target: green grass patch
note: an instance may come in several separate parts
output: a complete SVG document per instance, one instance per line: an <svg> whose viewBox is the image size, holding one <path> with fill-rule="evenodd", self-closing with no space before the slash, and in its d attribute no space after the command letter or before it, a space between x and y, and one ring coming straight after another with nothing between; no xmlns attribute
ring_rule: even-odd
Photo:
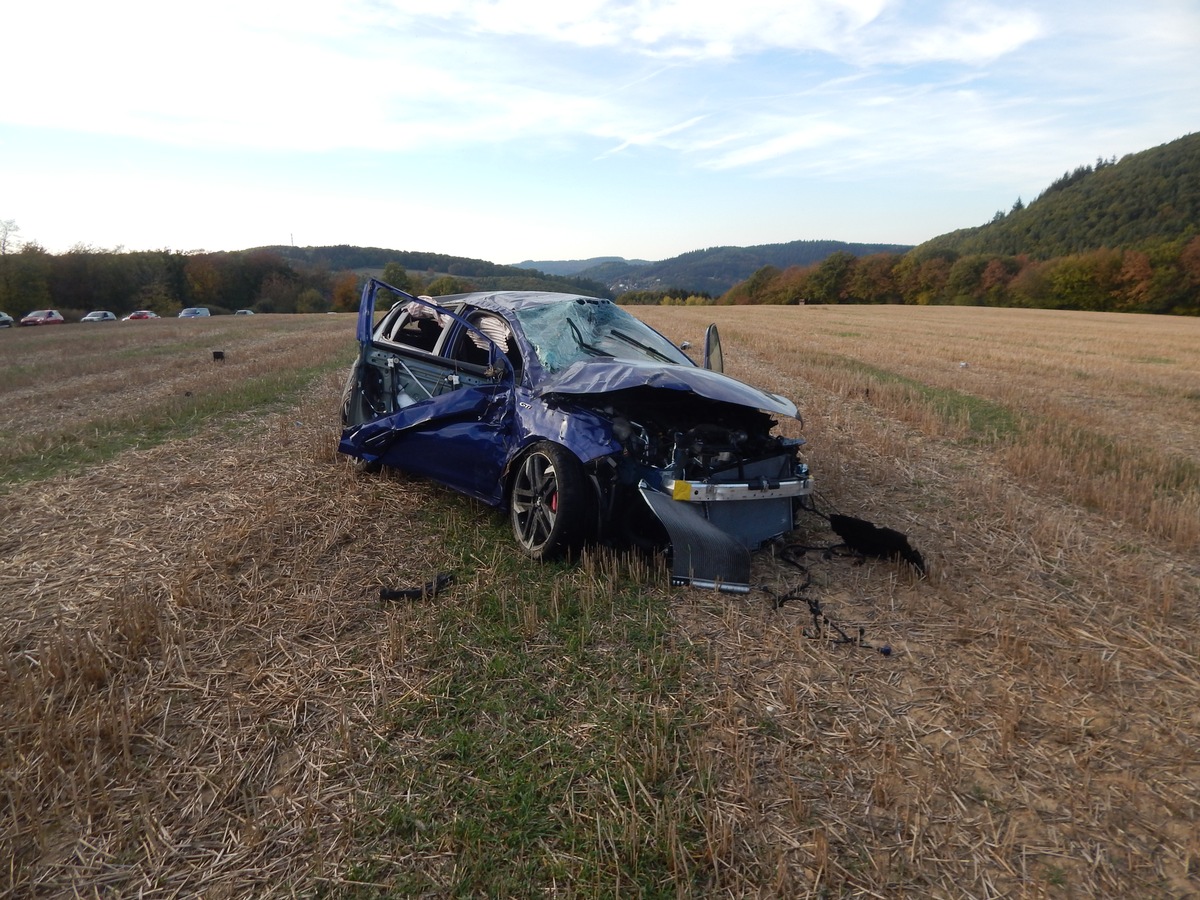
<svg viewBox="0 0 1200 900"><path fill-rule="evenodd" d="M192 436L203 426L256 411L265 413L293 402L296 396L316 378L349 364L346 357L299 369L277 370L263 376L231 383L223 388L173 397L170 402L73 431L48 436L31 450L0 450L0 484L13 484L76 471L112 458L128 449L152 447L166 441ZM0 432L0 447L18 447L17 436Z"/></svg>
<svg viewBox="0 0 1200 900"><path fill-rule="evenodd" d="M379 750L375 796L391 798L382 817L360 841L377 850L356 867L389 896L532 896L552 893L675 897L690 884L692 854L704 832L686 761L686 726L695 721L684 682L688 658L668 647L665 591L647 588L647 572L638 565L599 555L576 565L532 566L516 552L495 553L512 542L499 516L448 529L447 554L457 560L454 595L425 611L409 645L425 648L419 666L433 675L421 691L381 711L388 739Z"/></svg>
<svg viewBox="0 0 1200 900"><path fill-rule="evenodd" d="M1022 429L1021 418L1015 411L1003 405L975 395L948 388L933 386L903 375L843 357L830 357L841 367L882 385L890 384L903 387L915 401L925 405L947 423L965 425L976 440L995 442L1014 438Z"/></svg>
<svg viewBox="0 0 1200 900"><path fill-rule="evenodd" d="M993 440L1004 440L1014 436L1021 430L1020 418L1013 410L984 398L954 390L914 384L923 398L946 422L964 421L975 437Z"/></svg>
<svg viewBox="0 0 1200 900"><path fill-rule="evenodd" d="M1154 450L1074 425L1023 413L987 399L952 389L929 385L912 378L839 355L825 354L820 365L850 373L872 385L893 385L902 388L909 402L923 404L947 424L967 426L972 442L990 444L1016 440L1023 435L1039 434L1048 447L1053 447L1070 459L1074 470L1087 476L1114 479L1132 472L1145 480L1156 497L1179 497L1200 488L1200 465L1188 458L1168 457Z"/></svg>

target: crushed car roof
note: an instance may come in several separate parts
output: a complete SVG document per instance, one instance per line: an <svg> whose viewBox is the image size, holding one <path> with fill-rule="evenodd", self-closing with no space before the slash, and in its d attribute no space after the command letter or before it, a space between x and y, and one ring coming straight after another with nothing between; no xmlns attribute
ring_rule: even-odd
<svg viewBox="0 0 1200 900"><path fill-rule="evenodd" d="M675 363L666 364L619 359L593 359L573 364L561 372L551 373L538 393L542 396L599 394L633 388L658 388L693 393L709 399L758 409L770 414L791 418L799 418L796 406L788 399L699 367ZM579 294L538 291L485 291L435 297L438 305L447 306L461 303L500 314L575 301L588 304L619 306L611 300Z"/></svg>

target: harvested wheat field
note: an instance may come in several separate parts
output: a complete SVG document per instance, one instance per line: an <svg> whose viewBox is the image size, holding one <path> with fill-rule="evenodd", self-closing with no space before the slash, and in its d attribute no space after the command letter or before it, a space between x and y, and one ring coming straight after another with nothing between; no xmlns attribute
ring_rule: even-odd
<svg viewBox="0 0 1200 900"><path fill-rule="evenodd" d="M925 578L903 564L821 552L836 540L819 518L755 560L756 591L745 597L667 588L660 564L597 552L576 563L531 568L516 556L502 517L432 485L395 473L363 474L336 455L338 397L353 347L353 316L277 316L0 332L0 783L0 897L446 896L1200 897L1200 458L1200 321L1129 316L985 309L881 307L639 308L638 313L673 339L697 342L707 321L720 321L729 373L797 400L823 504L906 532L929 564ZM379 588L420 586L443 572L454 578L438 595L383 603Z"/></svg>

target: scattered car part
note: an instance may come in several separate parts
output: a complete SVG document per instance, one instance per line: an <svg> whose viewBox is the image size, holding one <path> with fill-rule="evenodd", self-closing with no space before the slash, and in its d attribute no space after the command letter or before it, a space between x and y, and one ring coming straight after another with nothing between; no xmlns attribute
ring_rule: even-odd
<svg viewBox="0 0 1200 900"><path fill-rule="evenodd" d="M908 563L922 575L926 574L925 562L921 554L911 546L906 535L893 529L879 526L859 518L834 513L828 516L831 528L843 541L848 548L863 555L883 559L900 560Z"/></svg>
<svg viewBox="0 0 1200 900"><path fill-rule="evenodd" d="M452 583L454 578L453 573L439 573L434 580L426 583L420 587L396 589L384 587L380 587L380 601L388 601L406 599L415 600L433 597Z"/></svg>

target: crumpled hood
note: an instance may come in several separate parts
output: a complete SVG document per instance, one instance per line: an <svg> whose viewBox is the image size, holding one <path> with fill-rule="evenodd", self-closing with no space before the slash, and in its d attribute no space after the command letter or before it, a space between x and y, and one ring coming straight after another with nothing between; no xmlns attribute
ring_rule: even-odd
<svg viewBox="0 0 1200 900"><path fill-rule="evenodd" d="M634 388L651 388L689 392L710 400L734 404L780 416L798 418L796 405L784 397L763 391L725 375L697 367L615 359L597 359L577 362L547 378L538 393L542 397L604 394Z"/></svg>

